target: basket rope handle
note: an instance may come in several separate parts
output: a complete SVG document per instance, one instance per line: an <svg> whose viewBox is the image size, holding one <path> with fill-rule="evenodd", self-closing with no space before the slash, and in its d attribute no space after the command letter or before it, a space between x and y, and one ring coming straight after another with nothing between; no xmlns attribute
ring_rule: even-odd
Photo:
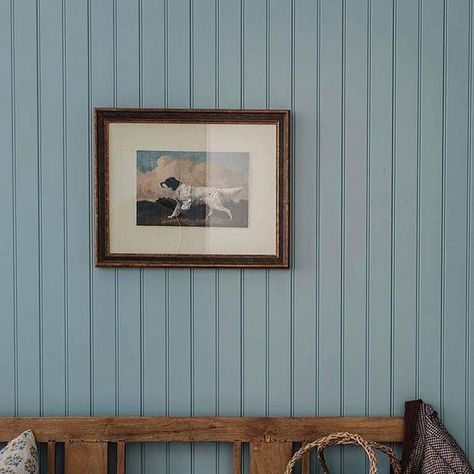
<svg viewBox="0 0 474 474"><path fill-rule="evenodd" d="M356 434L343 432L328 435L305 445L294 454L287 466L284 474L292 474L293 469L296 464L303 456L308 451L316 447L318 452L318 458L321 464L322 468L324 474L330 474L324 458L323 451L327 446L336 445L355 444L361 446L366 453L370 463L369 474L378 474L377 461L373 448L373 444L365 440L360 436Z"/></svg>
<svg viewBox="0 0 474 474"><path fill-rule="evenodd" d="M389 459L393 474L401 474L401 467L400 462L397 457L394 451L389 447L379 443L372 441L366 441L372 449L375 449L382 452L387 455ZM317 454L318 460L323 469L324 472L328 471L328 470L324 455L324 447L320 446L317 446ZM341 444L353 444L350 442L342 442Z"/></svg>

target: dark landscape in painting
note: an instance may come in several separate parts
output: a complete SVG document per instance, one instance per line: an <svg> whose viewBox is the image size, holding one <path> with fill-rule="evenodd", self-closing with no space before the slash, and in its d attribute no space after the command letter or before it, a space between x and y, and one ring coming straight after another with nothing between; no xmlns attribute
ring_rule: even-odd
<svg viewBox="0 0 474 474"><path fill-rule="evenodd" d="M167 198L160 198L154 202L142 201L137 201L137 225L148 226L164 225L169 226L195 226L236 227L248 227L248 200L242 200L236 203L230 201L226 206L232 213L233 217L231 221L226 214L222 213L216 212L210 217L206 219L209 209L204 205L197 205L193 206L188 210L182 211L181 215L177 218L169 218L175 207L176 203L173 199Z"/></svg>

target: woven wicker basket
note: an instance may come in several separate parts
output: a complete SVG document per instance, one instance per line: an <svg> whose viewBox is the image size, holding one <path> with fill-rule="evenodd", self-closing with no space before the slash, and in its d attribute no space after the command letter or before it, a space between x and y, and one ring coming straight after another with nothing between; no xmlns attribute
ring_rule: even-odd
<svg viewBox="0 0 474 474"><path fill-rule="evenodd" d="M374 449L381 451L389 457L392 470L394 474L401 474L401 465L394 452L388 447L373 441L368 441L356 434L344 432L341 433L334 433L307 444L297 451L289 462L287 466L284 474L292 474L294 467L298 461L302 459L303 455L313 448L317 448L317 456L324 474L330 474L324 456L324 449L329 446L340 445L357 445L363 448L369 459L370 466L369 470L369 474L378 474L377 460Z"/></svg>

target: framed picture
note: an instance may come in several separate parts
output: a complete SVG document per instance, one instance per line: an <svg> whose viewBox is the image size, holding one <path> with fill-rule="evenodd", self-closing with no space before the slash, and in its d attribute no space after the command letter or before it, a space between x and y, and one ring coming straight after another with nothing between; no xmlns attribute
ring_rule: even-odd
<svg viewBox="0 0 474 474"><path fill-rule="evenodd" d="M156 267L226 267L289 268L289 153L290 115L288 110L216 110L126 109L97 108L95 112L96 166L96 264L102 267L131 266Z"/></svg>

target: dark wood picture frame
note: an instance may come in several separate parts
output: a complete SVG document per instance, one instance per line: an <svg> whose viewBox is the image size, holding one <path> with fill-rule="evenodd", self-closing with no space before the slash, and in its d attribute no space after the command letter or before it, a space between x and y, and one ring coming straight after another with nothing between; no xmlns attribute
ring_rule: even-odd
<svg viewBox="0 0 474 474"><path fill-rule="evenodd" d="M95 196L96 230L96 266L101 267L212 267L235 268L288 268L290 260L289 252L290 224L290 112L286 110L247 110L165 109L98 108L94 108L95 128ZM221 124L275 124L277 129L276 158L276 182L277 186L276 221L276 255L236 254L157 254L115 253L110 252L109 193L109 144L108 129L109 123L180 123L187 124L198 123Z"/></svg>

